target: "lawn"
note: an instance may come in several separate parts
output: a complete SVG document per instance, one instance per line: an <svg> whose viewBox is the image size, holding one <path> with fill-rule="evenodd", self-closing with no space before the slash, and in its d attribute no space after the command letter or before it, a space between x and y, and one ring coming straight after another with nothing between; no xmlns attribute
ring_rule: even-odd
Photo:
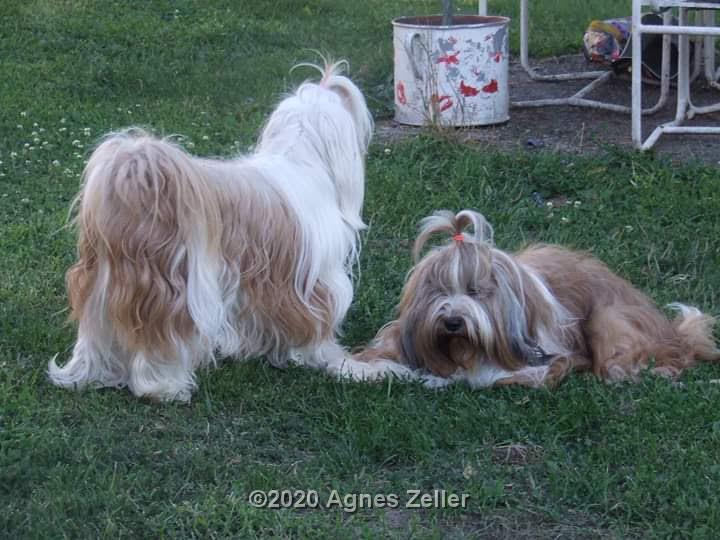
<svg viewBox="0 0 720 540"><path fill-rule="evenodd" d="M638 385L605 386L589 376L576 376L553 392L511 388L476 391L460 386L437 392L411 383L352 384L299 368L276 370L261 360L225 364L201 374L192 405L160 404L135 399L122 389L70 393L47 384L45 364L56 353L66 360L76 332L67 320L64 272L74 259L74 235L64 224L86 158L103 132L134 124L184 136L184 145L196 154L225 156L248 150L276 100L310 73L288 70L297 62L313 59L313 48L347 59L379 123L392 115L392 59L389 20L395 16L438 11L434 0L149 1L5 0L0 5L0 459L0 536L11 538L83 537L476 538L718 537L720 533L720 388L720 366L706 365L690 371L678 383L647 377ZM426 135L392 143L376 139L369 154L361 273L342 341L349 347L364 343L390 318L408 268L417 221L436 209L474 207L488 215L501 248L516 249L531 241L558 242L591 251L662 304L678 299L717 314L720 283L718 168L670 165L662 159L614 150L597 157L544 153L500 153L488 148L458 145L451 134ZM591 2L543 0L543 12L535 21L552 31L533 34L532 51L544 56L576 50L587 20L626 13L628 1ZM247 503L252 490L315 490L321 502L353 494L398 495L397 508L348 509L259 509ZM410 490L435 491L468 495L466 508L406 508ZM534 203L535 192L547 197L562 195L578 203L553 209ZM517 17L516 0L490 1L490 11ZM477 2L456 2L470 12Z"/></svg>

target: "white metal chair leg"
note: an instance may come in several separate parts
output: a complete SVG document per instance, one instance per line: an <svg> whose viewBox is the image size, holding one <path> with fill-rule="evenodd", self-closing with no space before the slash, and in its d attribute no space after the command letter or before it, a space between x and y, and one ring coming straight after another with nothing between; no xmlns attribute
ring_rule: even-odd
<svg viewBox="0 0 720 540"><path fill-rule="evenodd" d="M687 134L713 134L720 133L720 127L710 126L686 126L682 125L686 119L691 118L695 114L720 110L720 103L706 107L693 107L690 96L690 84L691 80L689 51L690 35L700 35L704 32L708 31L707 27L699 29L688 27L687 9L680 7L678 14L678 28L669 29L678 35L678 69L677 100L675 119L654 129L646 141L642 142L640 109L641 103L641 89L639 83L639 76L633 69L633 108L632 139L636 147L642 150L646 150L652 148L662 134L682 133ZM635 19L640 17L640 2L636 0L633 4L633 39L635 43L635 34L642 34L643 26L635 23ZM633 58L641 59L641 50L633 49Z"/></svg>
<svg viewBox="0 0 720 540"><path fill-rule="evenodd" d="M636 0L633 3L632 18L632 33L631 42L633 62L631 76L631 136L633 144L636 148L641 148L643 144L642 137L641 115L642 107L642 76L640 67L642 55L641 30L640 32L641 20L641 7L639 2Z"/></svg>
<svg viewBox="0 0 720 540"><path fill-rule="evenodd" d="M537 81L561 81L581 79L592 79L594 80L569 97L548 99L515 101L510 102L512 107L528 107L561 106L565 105L586 107L622 113L631 113L631 107L586 98L585 96L594 90L603 83L613 77L614 73L610 70L581 72L550 75L539 75L529 62L529 19L528 0L521 0L520 8L520 50L521 64L531 79ZM657 102L653 107L643 110L641 114L651 114L662 108L666 103L669 90L669 67L670 38L663 39L663 57L661 83L661 94ZM669 20L670 14L663 15Z"/></svg>
<svg viewBox="0 0 720 540"><path fill-rule="evenodd" d="M715 63L716 49L714 36L705 36L703 39L703 60L705 71L705 77L709 85L720 90L720 84L718 80L720 77L720 68L716 72ZM710 27L715 26L716 18L715 11L711 10L704 10L702 13L703 26Z"/></svg>
<svg viewBox="0 0 720 540"><path fill-rule="evenodd" d="M593 79L604 75L608 71L588 71L549 75L541 75L537 73L536 68L530 67L529 56L529 15L528 0L521 0L520 5L520 48L521 64L532 80L540 81L557 81L583 79Z"/></svg>
<svg viewBox="0 0 720 540"><path fill-rule="evenodd" d="M670 86L670 68L671 36L665 33L662 38L661 65L661 80L660 84L661 92L660 96L656 104L650 108L642 109L642 115L648 115L653 114L664 107L667 102ZM663 13L663 25L669 25L672 18L671 12L667 11ZM641 81L641 85L643 80L642 75L642 69L640 69ZM642 44L640 40L640 45Z"/></svg>

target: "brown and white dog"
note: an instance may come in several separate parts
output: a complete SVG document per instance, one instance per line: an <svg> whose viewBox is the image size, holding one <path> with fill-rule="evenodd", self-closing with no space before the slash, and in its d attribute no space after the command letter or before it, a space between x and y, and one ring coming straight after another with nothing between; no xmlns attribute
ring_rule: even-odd
<svg viewBox="0 0 720 540"><path fill-rule="evenodd" d="M606 381L635 380L642 370L673 377L700 360L714 361L720 358L712 336L713 318L690 306L671 304L680 314L671 322L655 306L650 299L589 254L550 245L535 245L512 255L493 246L493 228L481 214L466 209L455 215L445 210L423 220L414 251L416 260L431 235L443 234L452 241L433 249L411 270L400 301L398 319L384 326L370 345L355 356L363 361L391 360L432 374L426 379L429 385L442 385L461 379L476 387L517 384L534 387L553 386L573 371L589 370ZM474 232L462 232L470 225Z"/></svg>
<svg viewBox="0 0 720 540"><path fill-rule="evenodd" d="M78 337L70 360L60 368L53 359L48 366L51 381L68 389L89 386L127 386L135 395L164 400L188 400L195 385L195 368L212 364L217 356L245 357L266 356L276 366L291 361L359 379L382 375L383 365L370 366L353 361L335 338L353 298L352 270L357 259L359 233L363 228L364 162L373 124L362 93L351 80L340 74L343 62L322 67L320 82L306 82L280 102L268 120L253 153L225 160L205 159L189 155L177 145L135 129L109 135L92 154L85 170L77 214L79 260L66 274L72 318L79 323Z"/></svg>

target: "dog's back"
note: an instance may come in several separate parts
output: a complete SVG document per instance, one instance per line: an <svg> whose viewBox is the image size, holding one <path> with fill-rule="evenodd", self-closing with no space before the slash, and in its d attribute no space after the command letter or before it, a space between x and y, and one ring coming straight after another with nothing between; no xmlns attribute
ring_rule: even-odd
<svg viewBox="0 0 720 540"><path fill-rule="evenodd" d="M517 254L517 260L537 272L557 299L570 313L580 328L584 350L592 362L592 369L600 377L612 380L634 378L653 361L656 373L675 376L698 360L714 361L720 359L712 334L715 319L695 308L679 304L671 304L678 312L678 316L671 321L656 307L652 300L626 280L610 271L606 265L588 253L570 250L554 245L534 245Z"/></svg>

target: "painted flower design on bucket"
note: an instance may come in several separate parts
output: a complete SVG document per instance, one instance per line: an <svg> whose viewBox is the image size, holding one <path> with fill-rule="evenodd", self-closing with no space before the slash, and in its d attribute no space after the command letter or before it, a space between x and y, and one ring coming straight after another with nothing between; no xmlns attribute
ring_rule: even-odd
<svg viewBox="0 0 720 540"><path fill-rule="evenodd" d="M509 100L507 89L508 62L507 53L508 41L507 22L495 26L461 27L442 30L420 28L414 29L396 26L395 47L396 54L395 89L396 119L402 123L418 125L437 122L444 125L487 125L507 120Z"/></svg>

